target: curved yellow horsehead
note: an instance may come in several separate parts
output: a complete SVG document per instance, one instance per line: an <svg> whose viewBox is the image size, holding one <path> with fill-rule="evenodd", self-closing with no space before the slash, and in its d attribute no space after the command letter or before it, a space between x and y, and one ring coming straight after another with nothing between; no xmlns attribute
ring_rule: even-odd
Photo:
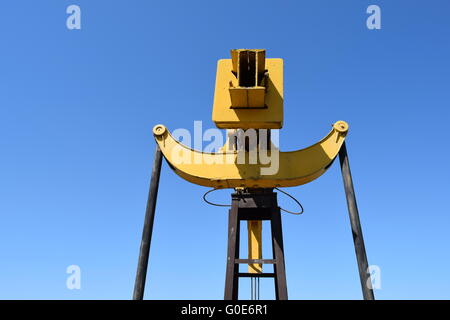
<svg viewBox="0 0 450 320"><path fill-rule="evenodd" d="M226 188L263 188L290 187L305 184L321 176L329 167L339 152L348 130L348 124L343 121L337 121L327 136L317 143L305 149L289 152L281 152L272 143L266 143L269 147L258 146L255 150L276 163L263 162L259 156L257 161L240 161L251 157L252 149L239 147L228 140L224 147L218 153L205 153L188 148L174 139L165 126L157 124L153 130L154 136L164 156L173 170L182 178L192 183L217 189ZM244 135L250 129L261 131L265 129L281 129L283 121L283 59L265 59L265 50L256 50L240 49L231 51L232 59L221 59L218 63L213 111L213 120L218 128L242 131Z"/></svg>
<svg viewBox="0 0 450 320"><path fill-rule="evenodd" d="M227 150L227 148L222 148L221 152L215 153L204 153L188 148L173 138L166 128L162 125L155 126L153 130L156 141L170 166L179 176L188 181L200 185L218 189L227 188L267 188L296 186L308 183L322 175L328 168L338 154L348 129L347 122L339 121L334 124L330 133L319 142L307 148L290 152L281 152L273 146L268 154L268 158L276 159L278 165L257 163L253 164L247 163L239 163L239 152L248 153L252 151ZM278 152L278 157L270 157L274 152ZM245 155L241 159L248 159L249 157Z"/></svg>

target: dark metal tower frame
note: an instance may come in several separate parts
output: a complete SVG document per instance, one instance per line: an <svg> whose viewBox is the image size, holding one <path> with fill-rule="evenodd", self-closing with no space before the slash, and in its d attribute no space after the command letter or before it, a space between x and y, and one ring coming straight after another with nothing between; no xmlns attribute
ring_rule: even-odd
<svg viewBox="0 0 450 320"><path fill-rule="evenodd" d="M284 251L280 209L277 203L277 194L270 189L259 189L244 193L232 193L232 205L229 211L228 238L228 248L225 287L224 300L238 300L238 286L240 277L270 277L274 278L275 294L277 300L288 300L285 268ZM240 226L240 222L246 220L268 220L271 224L272 245L273 259L239 259ZM274 273L239 273L239 264L254 264L273 264Z"/></svg>
<svg viewBox="0 0 450 320"><path fill-rule="evenodd" d="M238 277L258 277L255 273L239 273L239 264L258 263L274 264L274 273L259 273L260 277L274 277L276 299L287 300L287 292L280 209L277 204L276 194L270 189L261 189L257 192L247 193L232 193L232 206L229 212L228 248L225 289L225 300L238 300ZM350 168L345 141L339 152L339 158L346 196L354 244L363 296L364 300L374 300L374 297L366 252ZM146 278L157 197L162 160L163 155L157 144L156 149L148 198L136 277L133 295L133 300L143 300ZM241 220L270 220L272 235L273 259L252 260L239 258L239 241L240 229L239 225Z"/></svg>

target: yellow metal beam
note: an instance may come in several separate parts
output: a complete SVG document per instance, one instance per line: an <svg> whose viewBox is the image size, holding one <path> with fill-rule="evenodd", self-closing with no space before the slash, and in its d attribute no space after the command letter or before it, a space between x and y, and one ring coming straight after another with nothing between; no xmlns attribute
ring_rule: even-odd
<svg viewBox="0 0 450 320"><path fill-rule="evenodd" d="M317 143L307 148L290 152L283 152L276 150L274 146L268 155L272 158L272 163L266 164L259 163L252 164L246 163L240 164L238 160L238 152L249 152L223 149L223 151L216 153L203 153L184 146L173 138L164 125L156 125L153 130L155 138L171 168L182 178L195 184L219 189L244 187L249 188L267 188L296 186L308 183L322 175L332 163L339 151L348 131L348 124L343 121L337 121L327 136ZM275 165L279 169L272 174L264 174L264 169ZM273 156L272 152L279 152L277 157ZM279 161L274 165L273 161Z"/></svg>
<svg viewBox="0 0 450 320"><path fill-rule="evenodd" d="M262 220L247 220L248 234L248 259L262 259ZM262 273L262 264L248 264L248 273Z"/></svg>
<svg viewBox="0 0 450 320"><path fill-rule="evenodd" d="M280 129L283 124L283 60L275 58L266 59L264 50L249 50L232 50L232 59L222 59L218 61L212 118L218 128L229 129L241 128L246 129L252 128L257 129ZM241 58L249 60L246 66L253 65L250 69L241 67L242 71L238 71L241 63ZM255 52L254 58L250 59L249 52Z"/></svg>

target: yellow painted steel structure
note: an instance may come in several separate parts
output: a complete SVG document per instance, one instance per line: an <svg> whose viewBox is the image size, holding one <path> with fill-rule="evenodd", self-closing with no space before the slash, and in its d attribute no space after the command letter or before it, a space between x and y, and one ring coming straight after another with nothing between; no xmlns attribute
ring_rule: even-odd
<svg viewBox="0 0 450 320"><path fill-rule="evenodd" d="M205 153L191 149L174 139L165 126L161 125L156 125L153 130L154 136L164 156L171 167L180 177L195 184L218 189L229 188L264 188L287 187L302 185L312 181L322 175L328 168L338 154L348 130L348 124L343 121L339 121L334 124L329 134L316 144L304 149L288 152L281 152L272 145L272 150L267 151L269 156L278 151L278 172L265 176L263 168L267 169L273 164L263 164L259 162L255 164L244 163L239 165L239 157L248 159L250 152L241 150L229 150L225 148L219 153ZM244 153L241 157L238 153Z"/></svg>
<svg viewBox="0 0 450 320"><path fill-rule="evenodd" d="M232 59L222 59L218 61L212 119L218 128L229 129L280 129L283 124L283 60L277 58L265 59L265 50L253 50L242 49L231 51Z"/></svg>
<svg viewBox="0 0 450 320"><path fill-rule="evenodd" d="M247 220L248 236L248 259L262 259L262 221L258 220ZM248 273L262 273L262 264L250 263L248 266Z"/></svg>
<svg viewBox="0 0 450 320"><path fill-rule="evenodd" d="M192 183L217 189L232 188L262 188L291 187L305 184L321 176L330 166L338 154L348 132L348 124L343 121L336 121L328 135L315 144L307 148L290 152L282 152L272 144L265 148L258 147L254 150L230 147L232 143L228 140L222 149L216 153L205 153L191 149L175 140L164 125L156 125L153 129L154 137L171 168L182 178ZM283 125L283 59L267 59L265 49L238 49L231 51L231 59L222 59L218 61L212 119L218 128L227 129L280 129ZM262 259L262 221L248 221L248 259ZM262 264L249 262L248 269L249 273L262 273ZM257 162L251 163L245 159L249 159L255 151ZM270 162L263 160L270 158Z"/></svg>

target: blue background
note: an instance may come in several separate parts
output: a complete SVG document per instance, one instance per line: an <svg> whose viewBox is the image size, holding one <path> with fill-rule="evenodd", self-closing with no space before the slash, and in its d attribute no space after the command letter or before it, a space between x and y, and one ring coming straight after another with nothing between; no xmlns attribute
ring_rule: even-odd
<svg viewBox="0 0 450 320"><path fill-rule="evenodd" d="M285 121L280 138L281 150L294 150L311 145L323 137L337 119L350 123L348 147L369 262L381 268L382 289L375 292L378 299L449 299L449 184L448 151L450 51L450 2L444 0L424 1L210 1L105 1L95 0L48 1L17 0L0 2L1 61L0 74L0 299L131 299L155 143L150 130L156 123L164 123L170 130L182 128L193 129L193 120L202 120L204 128L212 128L211 113L217 59L228 58L231 48L266 48L269 57L279 57L285 60ZM222 299L226 258L227 208L210 207L200 199L207 189L183 181L163 164L145 299ZM323 177L307 185L286 190L300 199L307 212L302 216L283 215L288 287L290 299L361 299L361 291L339 165L335 164ZM66 29L66 8L73 3L82 7L82 30ZM366 8L375 3L382 9L382 30L368 30ZM73 263L81 267L81 290L66 289L66 268ZM261 281L261 298L274 298L272 281ZM229 191L221 191L211 197L216 202L229 202ZM250 281L242 280L242 298L249 298ZM279 197L282 207L296 209L285 196Z"/></svg>

